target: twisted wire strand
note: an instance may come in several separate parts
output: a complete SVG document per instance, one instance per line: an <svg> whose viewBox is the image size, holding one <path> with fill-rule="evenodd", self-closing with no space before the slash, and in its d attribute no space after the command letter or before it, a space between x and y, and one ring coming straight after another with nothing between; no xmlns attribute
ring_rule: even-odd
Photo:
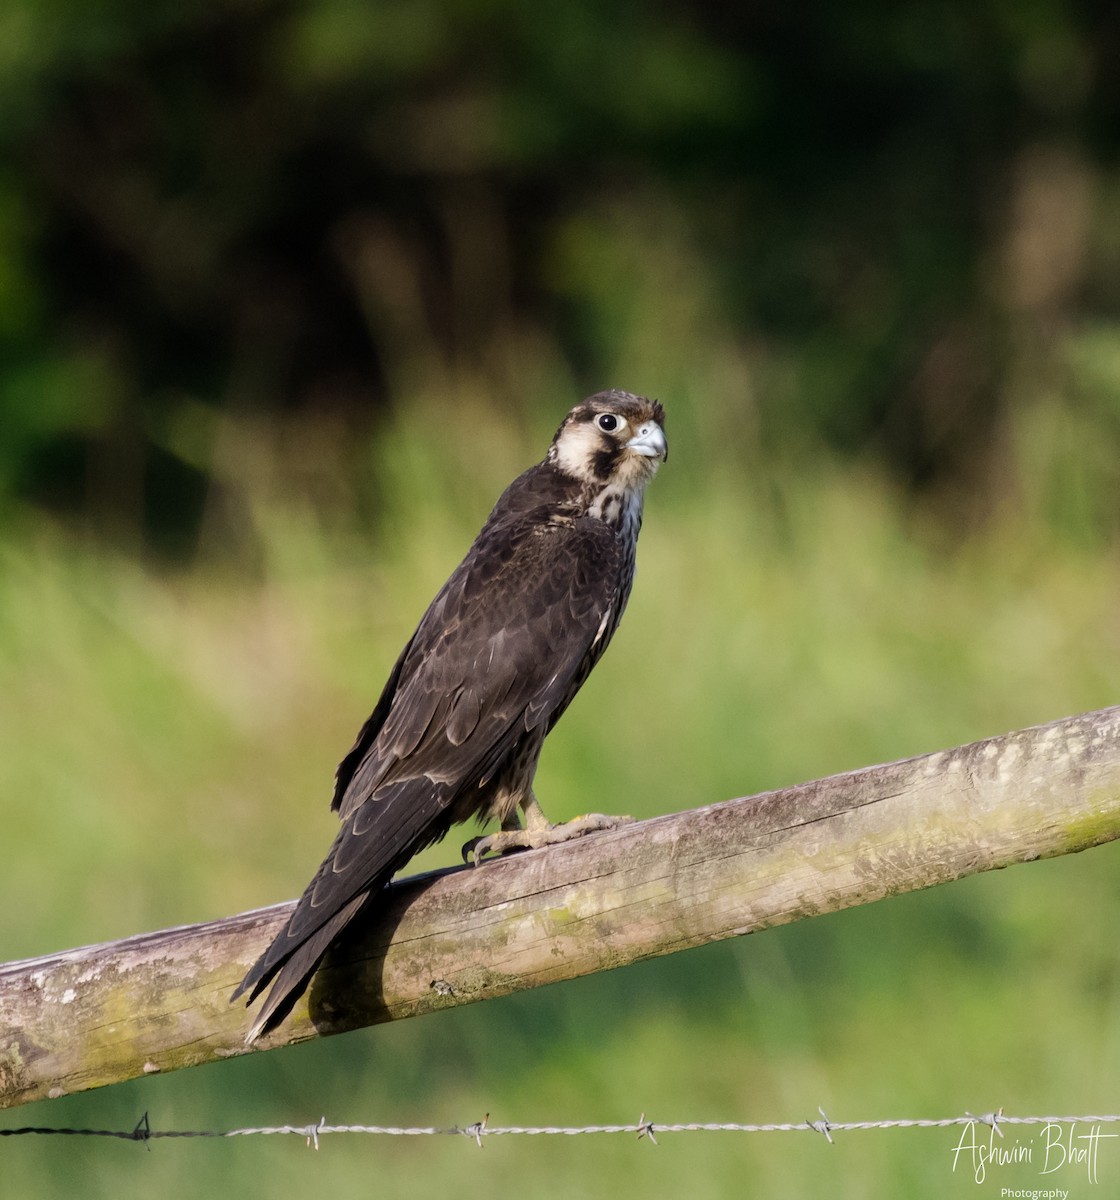
<svg viewBox="0 0 1120 1200"><path fill-rule="evenodd" d="M489 1126L488 1118L463 1126L441 1127L410 1127L352 1124L327 1124L324 1116L317 1124L246 1127L223 1130L163 1130L150 1127L148 1112L144 1114L132 1130L118 1130L30 1126L0 1130L0 1137L31 1135L52 1135L112 1138L147 1143L158 1139L231 1138L254 1136L291 1135L303 1137L318 1150L320 1137L330 1134L360 1134L382 1136L459 1136L471 1138L481 1147L484 1138L506 1136L575 1136L605 1134L630 1134L656 1143L656 1134L706 1132L762 1133L783 1132L816 1132L832 1142L832 1133L849 1131L916 1128L927 1129L977 1124L989 1125L1001 1138L1004 1125L1095 1125L1120 1122L1120 1115L1038 1116L1012 1116L999 1109L979 1115L970 1113L944 1118L901 1118L865 1121L833 1122L819 1109L820 1119L781 1123L664 1123L647 1120L644 1112L636 1123L605 1125L563 1126Z"/></svg>

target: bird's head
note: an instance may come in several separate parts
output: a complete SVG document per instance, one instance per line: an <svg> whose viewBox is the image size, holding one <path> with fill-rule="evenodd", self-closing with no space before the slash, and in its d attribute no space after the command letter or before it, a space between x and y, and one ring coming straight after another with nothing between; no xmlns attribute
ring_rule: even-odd
<svg viewBox="0 0 1120 1200"><path fill-rule="evenodd" d="M611 485L625 490L642 489L656 473L662 461L668 460L668 448L664 430L665 413L659 402L625 392L613 390L595 394L571 410L557 432L549 449L548 461L586 485Z"/></svg>

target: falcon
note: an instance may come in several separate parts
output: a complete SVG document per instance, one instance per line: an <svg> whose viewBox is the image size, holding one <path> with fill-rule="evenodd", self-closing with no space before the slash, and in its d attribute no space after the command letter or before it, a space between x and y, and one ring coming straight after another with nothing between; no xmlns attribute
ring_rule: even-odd
<svg viewBox="0 0 1120 1200"><path fill-rule="evenodd" d="M592 395L567 414L542 461L519 476L501 496L463 561L440 590L397 660L372 713L337 770L333 803L342 827L290 919L231 996L253 999L272 986L245 1041L251 1042L273 1029L289 1014L332 942L413 855L442 838L454 823L498 819L499 832L467 842L462 853L477 864L484 854L544 846L629 821L594 813L557 826L546 820L532 789L542 744L609 644L630 596L646 486L668 454L661 403L622 391Z"/></svg>

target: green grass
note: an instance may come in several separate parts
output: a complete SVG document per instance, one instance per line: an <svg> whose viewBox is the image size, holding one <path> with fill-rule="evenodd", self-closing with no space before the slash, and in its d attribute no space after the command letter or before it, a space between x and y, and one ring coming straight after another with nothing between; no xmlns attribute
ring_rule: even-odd
<svg viewBox="0 0 1120 1200"><path fill-rule="evenodd" d="M169 576L92 547L36 518L12 525L0 541L0 807L4 830L0 957L11 959L238 911L296 895L330 842L330 779L402 642L513 471L536 456L550 429L525 429L486 447L450 436L442 453L418 434L414 417L385 434L375 457L392 502L369 531L295 498L251 495L254 573L201 565ZM316 1121L398 1124L575 1124L635 1121L801 1121L822 1108L835 1120L948 1115L1003 1106L1015 1113L1120 1111L1120 969L1113 925L1120 889L1115 848L1004 871L589 979L331 1040L10 1111L0 1123L130 1127L146 1109L155 1127L209 1128ZM955 542L874 472L821 461L712 473L702 411L674 408L673 460L650 494L634 599L614 646L546 747L537 790L554 819L595 808L654 815L947 746L1116 701L1118 560L1106 537L1070 537L1032 496ZM4 1196L298 1194L620 1196L833 1195L998 1196L1000 1186L1086 1188L1073 1167L1040 1179L1037 1165L1001 1168L980 1188L963 1168L952 1173L950 1130L837 1134L835 1146L808 1134L663 1134L657 1146L627 1138L451 1140L332 1138L315 1154L297 1139L131 1144L27 1137L0 1141ZM1099 1159L1104 1195L1120 1187L1120 1152L1106 1142ZM418 868L453 861L467 830L418 859ZM1029 442L1018 450L1024 471L1045 450ZM430 492L408 485L418 471L439 481Z"/></svg>

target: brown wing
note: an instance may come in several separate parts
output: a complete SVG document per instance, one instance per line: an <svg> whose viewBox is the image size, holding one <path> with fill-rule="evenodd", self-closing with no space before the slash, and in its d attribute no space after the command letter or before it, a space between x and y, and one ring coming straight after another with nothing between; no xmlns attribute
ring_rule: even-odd
<svg viewBox="0 0 1120 1200"><path fill-rule="evenodd" d="M507 510L500 504L465 559L435 599L396 665L374 712L339 769L335 799L343 824L327 857L301 899L289 923L243 981L235 995L251 989L251 999L278 977L253 1031L270 1028L282 1020L327 947L373 889L377 889L419 849L442 836L451 821L447 811L457 795L490 779L525 731L552 724L586 676L588 661L598 658L618 621L617 605L625 599L619 578L623 557L616 535L601 522L586 518L549 520L551 509Z"/></svg>

